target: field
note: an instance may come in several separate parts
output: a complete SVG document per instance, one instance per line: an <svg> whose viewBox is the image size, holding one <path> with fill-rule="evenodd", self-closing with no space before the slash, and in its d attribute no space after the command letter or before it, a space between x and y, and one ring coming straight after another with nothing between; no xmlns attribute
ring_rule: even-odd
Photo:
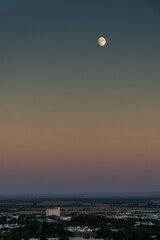
<svg viewBox="0 0 160 240"><path fill-rule="evenodd" d="M12 199L0 199L0 215L9 215L16 214L20 215L25 214L45 214L46 208L51 208L59 206L61 207L61 216L72 216L82 214L91 214L110 215L119 211L123 212L141 210L141 211L156 212L160 210L160 203L159 199L151 199L143 198L145 199L129 198L130 199L124 198L115 198L111 199L107 198L81 198L77 199L77 198L73 199L67 198L60 199L48 198L25 198L21 199L16 198Z"/></svg>

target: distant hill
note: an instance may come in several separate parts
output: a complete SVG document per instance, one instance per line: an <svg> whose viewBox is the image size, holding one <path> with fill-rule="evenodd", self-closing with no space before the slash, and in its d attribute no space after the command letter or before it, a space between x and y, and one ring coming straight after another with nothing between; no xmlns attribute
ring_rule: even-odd
<svg viewBox="0 0 160 240"><path fill-rule="evenodd" d="M39 198L53 198L57 199L66 198L72 199L83 198L160 198L160 193L159 191L155 192L146 192L128 193L88 193L70 194L62 194L50 193L46 194L38 193L24 194L6 195L0 195L0 199L17 199Z"/></svg>

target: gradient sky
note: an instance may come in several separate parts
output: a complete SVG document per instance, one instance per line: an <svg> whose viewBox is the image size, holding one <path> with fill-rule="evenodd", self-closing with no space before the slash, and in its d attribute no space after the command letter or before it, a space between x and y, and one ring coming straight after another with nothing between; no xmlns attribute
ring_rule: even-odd
<svg viewBox="0 0 160 240"><path fill-rule="evenodd" d="M153 191L160 191L160 67L160 5L159 0L43 0L0 0L0 194L50 193L130 192ZM105 36L108 44L104 47L100 47L97 42L99 36Z"/></svg>

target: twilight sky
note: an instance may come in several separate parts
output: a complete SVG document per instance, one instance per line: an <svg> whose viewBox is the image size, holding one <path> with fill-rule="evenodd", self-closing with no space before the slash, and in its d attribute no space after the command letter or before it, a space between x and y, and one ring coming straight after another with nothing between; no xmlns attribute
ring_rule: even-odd
<svg viewBox="0 0 160 240"><path fill-rule="evenodd" d="M146 191L160 191L160 67L160 5L159 0L43 0L0 0L0 194L47 193L133 192ZM106 47L100 47L97 42L99 36L104 36L107 40Z"/></svg>

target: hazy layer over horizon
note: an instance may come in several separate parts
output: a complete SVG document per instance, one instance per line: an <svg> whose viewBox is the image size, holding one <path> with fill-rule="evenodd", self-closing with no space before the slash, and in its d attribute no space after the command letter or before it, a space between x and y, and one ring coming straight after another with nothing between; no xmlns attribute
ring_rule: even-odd
<svg viewBox="0 0 160 240"><path fill-rule="evenodd" d="M58 193L100 192L124 192L159 191L160 147L160 37L160 1L142 0L138 1L122 0L79 0L75 1L71 0L28 0L0 1L0 119L0 184L1 194L28 193L36 192L43 193L53 192ZM108 44L104 47L100 47L97 41L100 36L106 37Z"/></svg>

